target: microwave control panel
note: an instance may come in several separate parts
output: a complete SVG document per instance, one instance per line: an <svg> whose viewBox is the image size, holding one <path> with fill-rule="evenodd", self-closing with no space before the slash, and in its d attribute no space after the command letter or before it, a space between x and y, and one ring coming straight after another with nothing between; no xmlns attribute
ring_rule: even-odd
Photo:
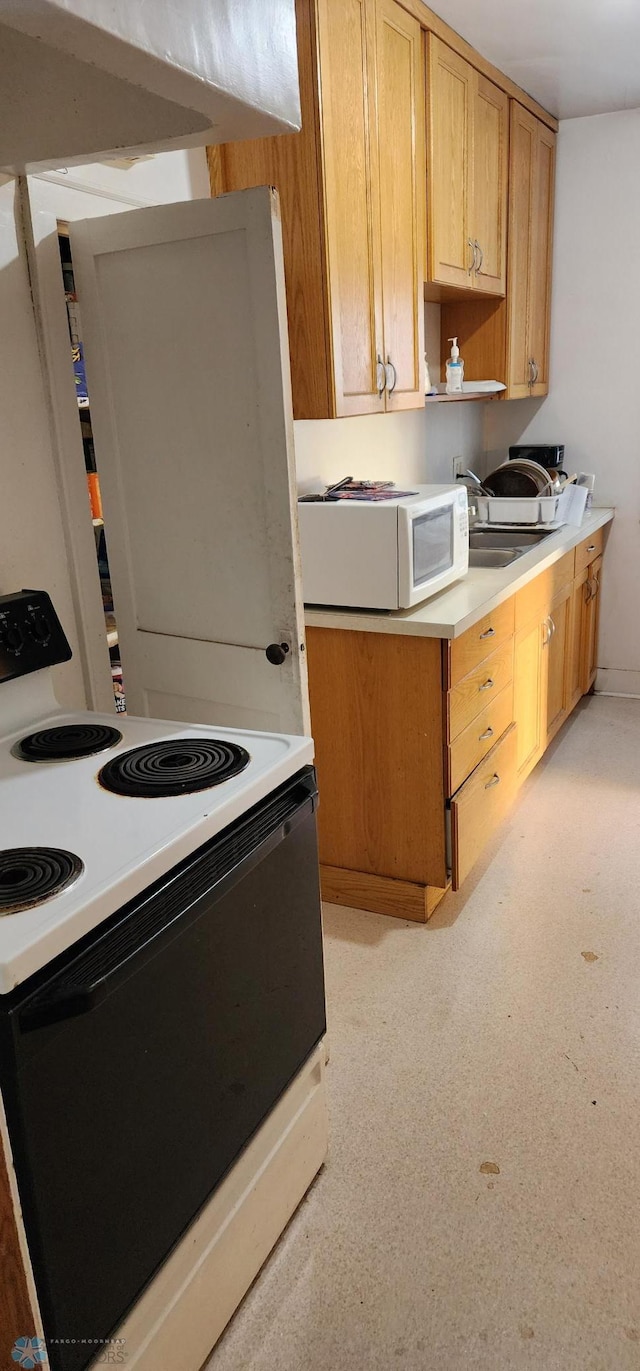
<svg viewBox="0 0 640 1371"><path fill-rule="evenodd" d="M458 519L459 531L462 537L466 539L469 529L468 498L466 489L461 489L457 491L456 502L458 510Z"/></svg>

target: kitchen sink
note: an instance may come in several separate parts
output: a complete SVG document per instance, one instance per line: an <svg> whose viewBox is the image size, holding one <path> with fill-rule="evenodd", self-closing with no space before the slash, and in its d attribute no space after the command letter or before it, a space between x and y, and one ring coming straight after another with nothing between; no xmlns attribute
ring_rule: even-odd
<svg viewBox="0 0 640 1371"><path fill-rule="evenodd" d="M469 539L470 546L469 563L470 567L502 568L509 565L551 534L554 530L507 530L477 529L471 531Z"/></svg>
<svg viewBox="0 0 640 1371"><path fill-rule="evenodd" d="M506 530L478 529L470 531L470 548L485 549L516 549L520 551L529 550L551 534L555 530L534 530L530 531L513 529Z"/></svg>
<svg viewBox="0 0 640 1371"><path fill-rule="evenodd" d="M496 547L471 547L469 554L469 567L476 567L500 568L507 566L526 552L524 548L507 549Z"/></svg>

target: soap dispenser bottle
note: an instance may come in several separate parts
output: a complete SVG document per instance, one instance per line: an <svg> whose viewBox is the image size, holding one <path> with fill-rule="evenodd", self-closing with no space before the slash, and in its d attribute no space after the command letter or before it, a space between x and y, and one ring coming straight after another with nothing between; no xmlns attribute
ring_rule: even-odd
<svg viewBox="0 0 640 1371"><path fill-rule="evenodd" d="M463 388L464 362L460 357L457 336L448 340L452 345L450 358L446 362L446 394L453 394L462 393Z"/></svg>

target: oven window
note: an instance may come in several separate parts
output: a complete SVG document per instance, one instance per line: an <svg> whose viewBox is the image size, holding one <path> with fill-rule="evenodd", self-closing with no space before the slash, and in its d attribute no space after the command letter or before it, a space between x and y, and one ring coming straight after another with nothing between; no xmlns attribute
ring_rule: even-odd
<svg viewBox="0 0 640 1371"><path fill-rule="evenodd" d="M413 519L413 585L417 587L453 566L453 505L447 505Z"/></svg>

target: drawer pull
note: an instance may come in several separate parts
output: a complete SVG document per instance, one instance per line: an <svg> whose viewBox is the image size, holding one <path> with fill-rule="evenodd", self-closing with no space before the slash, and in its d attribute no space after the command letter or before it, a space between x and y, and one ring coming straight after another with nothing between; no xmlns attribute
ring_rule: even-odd
<svg viewBox="0 0 640 1371"><path fill-rule="evenodd" d="M493 688L494 684L494 680L490 677L486 682L479 687L479 691L484 691Z"/></svg>
<svg viewBox="0 0 640 1371"><path fill-rule="evenodd" d="M595 544L591 544L587 546L587 552L593 552L597 549Z"/></svg>
<svg viewBox="0 0 640 1371"><path fill-rule="evenodd" d="M489 627L488 629L480 634L480 641L491 637L495 635L495 630L493 627Z"/></svg>
<svg viewBox="0 0 640 1371"><path fill-rule="evenodd" d="M500 777L496 772L491 779L485 784L485 789L490 788L500 783Z"/></svg>
<svg viewBox="0 0 640 1371"><path fill-rule="evenodd" d="M494 730L490 725L479 737L479 741L484 741L494 736Z"/></svg>

